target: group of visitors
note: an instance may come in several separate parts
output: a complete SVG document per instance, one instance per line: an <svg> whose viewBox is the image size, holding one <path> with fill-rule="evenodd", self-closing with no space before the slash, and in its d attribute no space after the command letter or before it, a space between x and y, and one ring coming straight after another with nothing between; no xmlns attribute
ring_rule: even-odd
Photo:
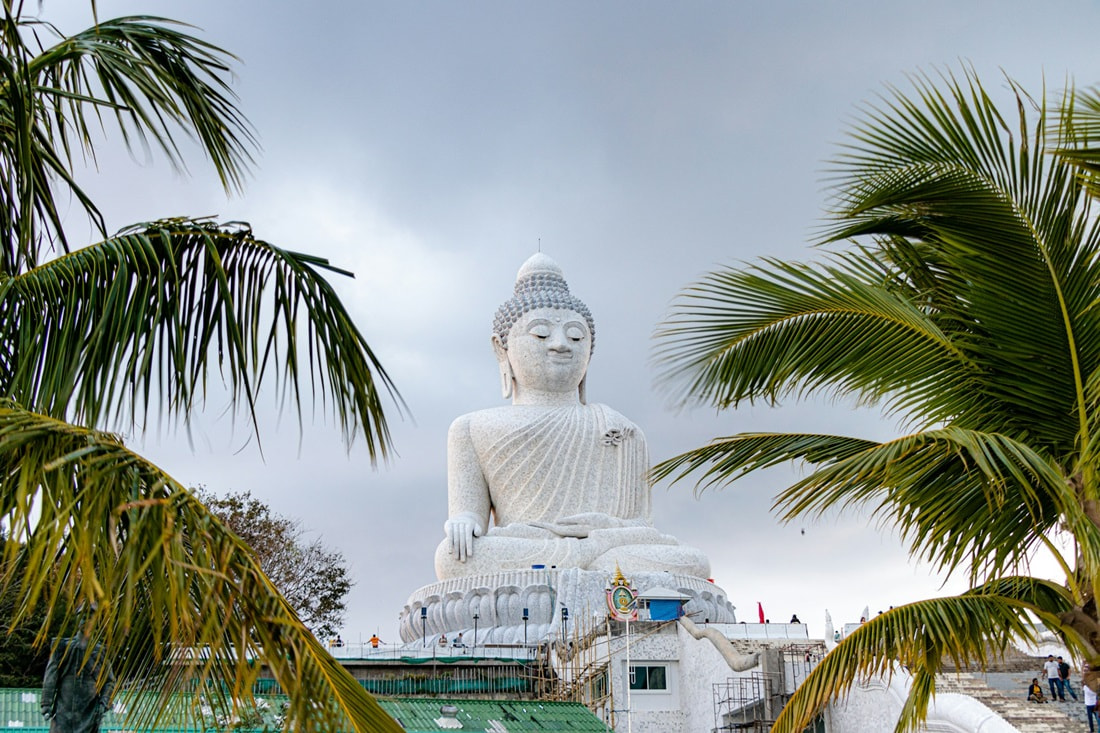
<svg viewBox="0 0 1100 733"><path fill-rule="evenodd" d="M1049 655L1043 665L1043 672L1046 676L1050 693L1050 701L1066 702L1066 692L1070 695L1075 702L1078 698L1071 681L1071 665L1060 656ZM1083 679L1081 684L1083 701L1085 705L1090 732L1095 733L1095 724L1100 722L1100 716L1097 712L1097 691ZM1028 688L1027 700L1038 703L1048 702L1038 678L1033 678ZM1088 663L1083 666L1083 673L1088 673Z"/></svg>
<svg viewBox="0 0 1100 733"><path fill-rule="evenodd" d="M454 648L466 649L467 647L463 640L463 635L460 631L455 638L451 641L450 645ZM445 634L441 634L438 641L438 646L445 647L449 644Z"/></svg>
<svg viewBox="0 0 1100 733"><path fill-rule="evenodd" d="M329 640L328 645L331 648L341 648L345 646L345 642L339 634L337 636ZM373 649L378 649L381 644L385 644L375 632L368 641Z"/></svg>
<svg viewBox="0 0 1100 733"><path fill-rule="evenodd" d="M1048 655L1047 661L1043 665L1043 670L1046 675L1052 700L1066 701L1065 695L1067 691L1075 701L1078 699L1070 680L1071 666L1060 656Z"/></svg>

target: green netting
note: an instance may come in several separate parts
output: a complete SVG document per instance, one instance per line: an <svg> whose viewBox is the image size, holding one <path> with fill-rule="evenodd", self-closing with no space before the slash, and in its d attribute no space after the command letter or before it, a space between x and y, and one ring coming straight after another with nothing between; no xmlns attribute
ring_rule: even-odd
<svg viewBox="0 0 1100 733"><path fill-rule="evenodd" d="M448 731L455 726L440 724L442 706L452 706L457 710L456 719L462 721L466 730L505 730L521 733L540 731L558 731L574 733L604 733L610 729L579 703L447 698L441 695L433 699L382 698L377 701L389 715L400 721L407 731L419 733L435 733ZM0 689L0 728L18 729L22 733L48 733L48 726L38 710L38 689ZM520 678L502 678L494 681L452 680L451 691L480 693L486 691L478 685L524 683ZM165 719L155 729L155 733L202 733L198 727L182 724L182 718ZM111 733L134 730L133 726L126 726L121 710L107 715L102 730ZM277 710L287 699L280 695L267 695L264 701ZM189 706L184 693L172 707L181 716ZM233 727L234 733L261 733L262 727ZM427 679L406 679L402 680L384 680L380 682L425 683ZM120 702L137 699L124 691L115 699ZM279 730L276 725L268 729Z"/></svg>
<svg viewBox="0 0 1100 733"><path fill-rule="evenodd" d="M534 691L532 680L518 676L494 676L453 678L448 676L431 677L422 675L401 677L358 679L360 685L373 695L382 696L440 695L455 694L477 694L504 693L515 694ZM254 686L254 694L258 696L268 696L281 694L281 690L275 680L262 678Z"/></svg>
<svg viewBox="0 0 1100 733"><path fill-rule="evenodd" d="M520 677L497 677L490 679L450 679L438 678L412 678L360 680L360 684L368 691L375 695L386 696L466 694L502 692L517 693L531 690L530 681Z"/></svg>
<svg viewBox="0 0 1100 733"><path fill-rule="evenodd" d="M432 663L437 663L450 664L464 662L469 663L473 658L469 656L455 656L453 657L402 657L392 660L371 660L383 664L389 662L404 665L416 665ZM491 661L495 663L510 664L527 664L531 660L515 658L490 657L485 657L484 661Z"/></svg>

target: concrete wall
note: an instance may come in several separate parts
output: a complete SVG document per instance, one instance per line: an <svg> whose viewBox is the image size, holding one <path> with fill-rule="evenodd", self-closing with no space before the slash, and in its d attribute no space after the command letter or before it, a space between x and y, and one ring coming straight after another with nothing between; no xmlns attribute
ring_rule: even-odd
<svg viewBox="0 0 1100 733"><path fill-rule="evenodd" d="M709 733L715 726L715 708L714 685L731 678L751 675L752 671L734 672L709 640L696 640L684 629L677 624L680 661L680 698L685 715L684 726L685 733ZM753 651L758 650L758 644L753 644Z"/></svg>
<svg viewBox="0 0 1100 733"><path fill-rule="evenodd" d="M655 632L644 625L638 627L639 633L633 629L628 641L627 637L616 637L611 644L612 651L609 668L616 714L616 730L640 733L692 733L685 726L681 694L684 688L680 671L680 650L676 630L679 625L667 625ZM668 690L662 691L629 691L629 665L661 664L667 667Z"/></svg>
<svg viewBox="0 0 1100 733"><path fill-rule="evenodd" d="M669 624L658 627L643 623L632 627L628 642L626 635L598 641L599 648L609 650L608 675L615 715L615 730L622 733L710 733L715 727L715 684L769 673L775 679L790 678L788 671L781 664L777 650L798 637L736 638L730 641L740 654L762 652L764 664L743 672L734 672L709 639L696 640L680 624ZM826 715L829 733L862 733L893 730L909 690L910 676L902 669L892 677L854 686L846 699L831 706ZM930 706L927 724L922 730L928 733L1013 733L1014 728L978 701L965 695L941 693ZM660 664L666 666L667 689L661 691L629 691L629 665Z"/></svg>

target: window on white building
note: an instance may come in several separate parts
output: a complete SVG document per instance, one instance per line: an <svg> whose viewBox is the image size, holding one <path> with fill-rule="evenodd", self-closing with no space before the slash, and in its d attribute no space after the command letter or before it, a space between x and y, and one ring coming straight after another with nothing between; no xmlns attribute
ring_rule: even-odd
<svg viewBox="0 0 1100 733"><path fill-rule="evenodd" d="M664 691L668 689L667 670L667 665L631 665L629 672L629 689L634 690L645 690Z"/></svg>

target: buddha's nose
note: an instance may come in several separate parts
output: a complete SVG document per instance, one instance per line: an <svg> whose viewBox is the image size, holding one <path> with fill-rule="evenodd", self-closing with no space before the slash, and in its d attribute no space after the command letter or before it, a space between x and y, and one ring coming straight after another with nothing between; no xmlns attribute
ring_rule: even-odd
<svg viewBox="0 0 1100 733"><path fill-rule="evenodd" d="M569 353L571 350L571 346L568 340L563 333L558 332L551 334L549 346L550 351Z"/></svg>

